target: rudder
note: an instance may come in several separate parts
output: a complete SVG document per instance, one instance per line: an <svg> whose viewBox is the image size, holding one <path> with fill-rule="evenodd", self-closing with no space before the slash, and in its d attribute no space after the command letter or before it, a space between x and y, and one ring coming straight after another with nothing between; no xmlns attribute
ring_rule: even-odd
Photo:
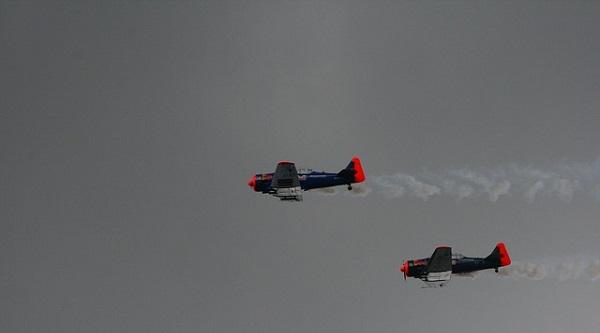
<svg viewBox="0 0 600 333"><path fill-rule="evenodd" d="M500 267L506 266L511 264L511 259L504 243L500 242L496 246L492 252L489 256L485 258L485 260L494 262L496 264Z"/></svg>
<svg viewBox="0 0 600 333"><path fill-rule="evenodd" d="M350 179L352 183L358 183L363 182L366 178L359 156L354 156L350 162L345 169L341 170L337 175L343 177Z"/></svg>

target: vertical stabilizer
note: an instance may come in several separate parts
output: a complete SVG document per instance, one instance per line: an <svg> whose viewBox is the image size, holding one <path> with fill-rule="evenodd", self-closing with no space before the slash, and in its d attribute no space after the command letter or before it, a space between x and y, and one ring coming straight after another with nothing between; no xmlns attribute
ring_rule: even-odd
<svg viewBox="0 0 600 333"><path fill-rule="evenodd" d="M347 178L350 183L358 183L363 182L366 178L359 156L354 156L350 162L345 169L341 170L337 175L341 177Z"/></svg>
<svg viewBox="0 0 600 333"><path fill-rule="evenodd" d="M492 262L500 267L506 266L511 264L511 259L504 243L498 243L492 252L489 256L484 259L491 262Z"/></svg>

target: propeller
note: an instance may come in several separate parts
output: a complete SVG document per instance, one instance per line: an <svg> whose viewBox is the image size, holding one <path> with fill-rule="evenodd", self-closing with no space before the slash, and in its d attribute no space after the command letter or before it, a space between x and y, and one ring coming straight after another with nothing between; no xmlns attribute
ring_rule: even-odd
<svg viewBox="0 0 600 333"><path fill-rule="evenodd" d="M407 279L407 275L409 268L408 263L406 260L400 268L400 270L403 274L404 278L405 281Z"/></svg>

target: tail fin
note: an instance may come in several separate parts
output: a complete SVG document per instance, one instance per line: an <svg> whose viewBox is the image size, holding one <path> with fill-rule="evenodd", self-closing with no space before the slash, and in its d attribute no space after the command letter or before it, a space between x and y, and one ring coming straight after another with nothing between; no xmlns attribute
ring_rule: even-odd
<svg viewBox="0 0 600 333"><path fill-rule="evenodd" d="M354 156L350 162L346 167L346 168L342 170L337 174L338 176L348 178L350 182L354 183L358 183L363 182L366 178L359 156Z"/></svg>
<svg viewBox="0 0 600 333"><path fill-rule="evenodd" d="M504 243L500 242L496 246L492 252L489 256L484 259L486 260L498 264L498 267L501 267L506 266L511 264L511 259Z"/></svg>

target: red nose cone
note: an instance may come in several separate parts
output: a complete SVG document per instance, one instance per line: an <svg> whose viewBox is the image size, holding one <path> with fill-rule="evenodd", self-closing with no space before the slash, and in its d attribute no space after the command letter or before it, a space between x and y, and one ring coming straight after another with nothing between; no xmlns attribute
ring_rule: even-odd
<svg viewBox="0 0 600 333"><path fill-rule="evenodd" d="M408 261L405 261L401 267L400 270L403 274L405 281L407 278L407 277L409 269Z"/></svg>
<svg viewBox="0 0 600 333"><path fill-rule="evenodd" d="M256 175L254 175L248 182L248 186L252 188L255 188L256 182Z"/></svg>
<svg viewBox="0 0 600 333"><path fill-rule="evenodd" d="M401 267L400 270L401 272L406 273L408 272L408 263L406 260Z"/></svg>

